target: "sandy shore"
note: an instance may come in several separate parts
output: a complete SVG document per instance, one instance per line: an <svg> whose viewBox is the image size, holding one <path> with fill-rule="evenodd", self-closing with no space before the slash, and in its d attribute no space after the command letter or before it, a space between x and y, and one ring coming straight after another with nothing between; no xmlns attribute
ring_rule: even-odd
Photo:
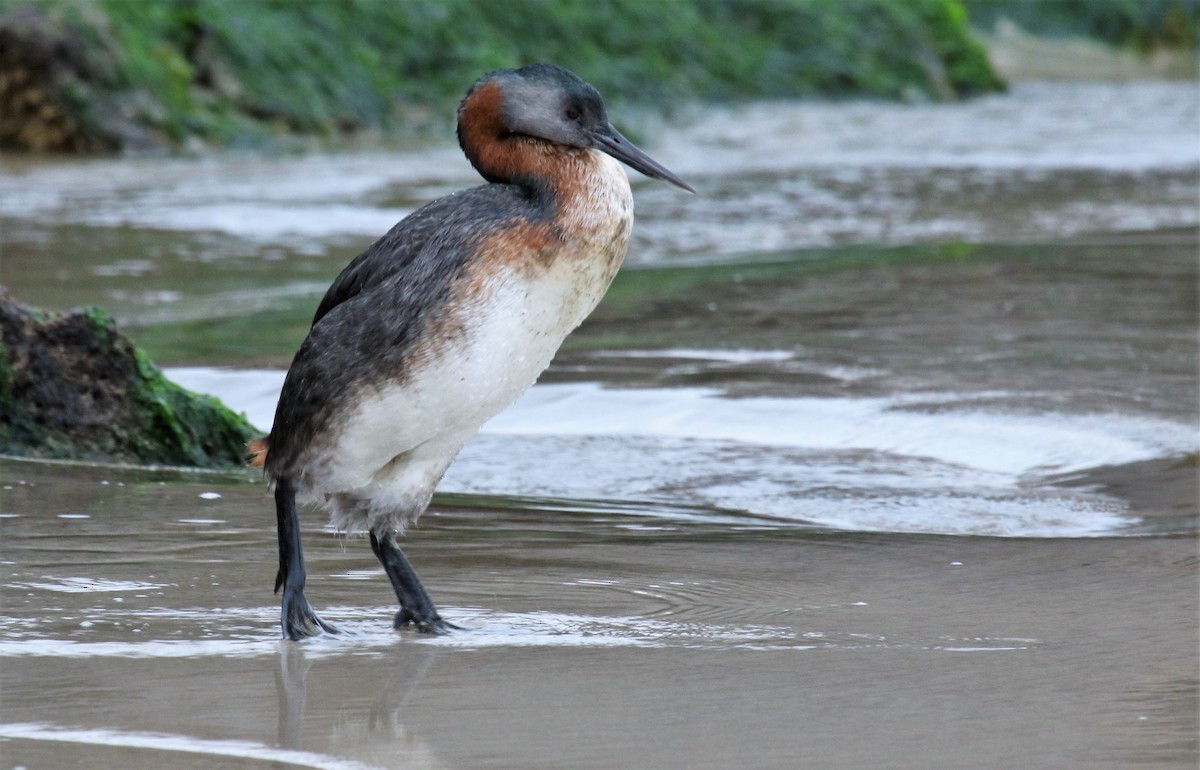
<svg viewBox="0 0 1200 770"><path fill-rule="evenodd" d="M468 630L437 639L389 630L393 599L365 543L320 530L320 517L308 515L309 596L346 633L303 644L277 642L272 515L264 487L247 476L116 470L3 461L0 474L6 489L0 528L3 616L0 623L0 749L7 767L238 768L259 766L512 768L711 767L1072 768L1195 767L1197 759L1197 539L1193 536L1037 540L814 532L796 527L691 523L476 499L437 505L407 541L410 555L447 617Z"/></svg>

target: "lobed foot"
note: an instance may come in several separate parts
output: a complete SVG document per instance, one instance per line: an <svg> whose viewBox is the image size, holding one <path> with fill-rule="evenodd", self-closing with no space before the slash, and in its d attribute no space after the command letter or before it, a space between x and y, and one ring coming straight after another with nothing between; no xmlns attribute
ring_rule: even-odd
<svg viewBox="0 0 1200 770"><path fill-rule="evenodd" d="M414 625L418 631L436 635L441 635L463 630L461 627L444 620L435 612L430 616L423 618L418 618L416 614L403 607L396 615L394 621L394 628L399 629L410 624Z"/></svg>
<svg viewBox="0 0 1200 770"><path fill-rule="evenodd" d="M327 633L338 633L338 628L319 617L311 607L302 591L285 587L283 593L281 619L282 628L284 637L294 641L318 635L323 631Z"/></svg>

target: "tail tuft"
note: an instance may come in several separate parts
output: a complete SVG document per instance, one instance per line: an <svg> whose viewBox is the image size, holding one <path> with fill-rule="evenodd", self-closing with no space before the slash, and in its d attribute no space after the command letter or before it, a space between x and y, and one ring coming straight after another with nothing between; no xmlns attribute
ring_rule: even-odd
<svg viewBox="0 0 1200 770"><path fill-rule="evenodd" d="M262 437L251 441L246 446L249 458L249 466L256 468L264 468L269 448L268 437Z"/></svg>

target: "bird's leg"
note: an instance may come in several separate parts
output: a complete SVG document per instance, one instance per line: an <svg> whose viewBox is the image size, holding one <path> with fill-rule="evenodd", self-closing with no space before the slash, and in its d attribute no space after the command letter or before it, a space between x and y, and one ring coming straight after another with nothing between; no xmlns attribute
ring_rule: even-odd
<svg viewBox="0 0 1200 770"><path fill-rule="evenodd" d="M384 568L394 589L401 608L395 617L396 629L411 622L422 632L441 634L460 628L442 619L409 562L397 543L395 531L389 529L379 531L371 530L370 537L372 549Z"/></svg>
<svg viewBox="0 0 1200 770"><path fill-rule="evenodd" d="M281 622L284 637L294 640L316 635L322 630L335 634L338 629L319 617L312 609L303 593L306 581L306 577L294 488L288 480L282 479L277 481L275 491L279 549L279 567L275 583L275 593L283 587Z"/></svg>

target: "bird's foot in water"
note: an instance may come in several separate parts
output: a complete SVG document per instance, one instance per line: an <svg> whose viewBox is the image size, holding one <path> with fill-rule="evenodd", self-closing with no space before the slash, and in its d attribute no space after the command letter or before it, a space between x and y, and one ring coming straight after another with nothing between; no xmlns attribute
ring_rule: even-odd
<svg viewBox="0 0 1200 770"><path fill-rule="evenodd" d="M421 632L437 635L449 634L453 631L464 630L459 626L448 622L443 619L435 612L425 617L419 617L414 613L403 607L397 613L394 620L394 628L399 629L410 624L414 625L417 630Z"/></svg>
<svg viewBox="0 0 1200 770"><path fill-rule="evenodd" d="M323 631L327 633L338 633L338 629L333 625L319 617L311 607L302 591L285 588L283 592L282 609L282 627L284 637L296 641L319 634Z"/></svg>

